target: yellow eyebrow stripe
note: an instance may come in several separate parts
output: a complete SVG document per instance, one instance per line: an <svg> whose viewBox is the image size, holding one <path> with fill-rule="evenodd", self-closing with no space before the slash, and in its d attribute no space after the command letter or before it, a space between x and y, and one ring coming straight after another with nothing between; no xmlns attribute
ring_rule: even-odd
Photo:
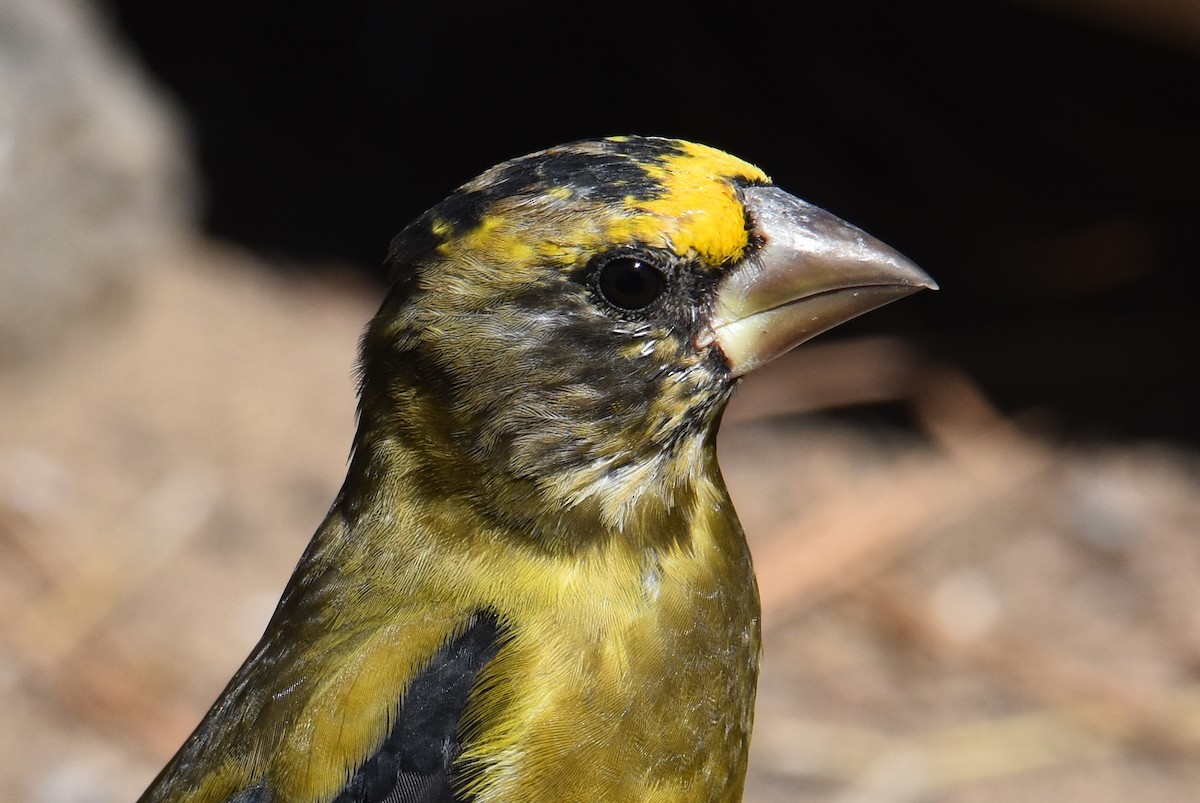
<svg viewBox="0 0 1200 803"><path fill-rule="evenodd" d="M444 259L467 254L483 262L503 266L507 281L534 281L541 262L550 258L565 267L576 265L598 251L627 245L667 249L682 258L695 259L702 267L713 268L741 259L750 243L747 222L737 185L769 183L768 176L756 167L719 150L699 144L676 140L653 154L632 153L627 156L640 172L640 177L612 181L609 191L628 186L628 194L600 202L569 183L544 185L514 201L506 197L491 203L471 227L460 231L454 221L438 217L431 222L431 233L441 241L435 248ZM531 216L528 211L535 206L544 209L540 216Z"/></svg>
<svg viewBox="0 0 1200 803"><path fill-rule="evenodd" d="M767 183L770 179L758 168L719 150L690 142L678 142L681 152L644 165L647 172L664 189L656 198L643 200L628 198L626 204L645 214L617 223L621 228L628 229L645 239L666 234L672 248L680 255L696 254L710 265L718 265L737 259L744 253L749 241L744 210L732 181Z"/></svg>

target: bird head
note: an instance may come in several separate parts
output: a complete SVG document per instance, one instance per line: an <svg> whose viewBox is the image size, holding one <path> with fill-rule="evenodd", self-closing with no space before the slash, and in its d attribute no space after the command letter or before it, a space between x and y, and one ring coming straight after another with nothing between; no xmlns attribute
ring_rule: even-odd
<svg viewBox="0 0 1200 803"><path fill-rule="evenodd" d="M739 377L835 324L934 283L902 256L858 229L780 190L756 167L710 147L671 139L620 137L557 147L500 164L465 185L405 228L392 244L393 288L363 339L359 451L390 464L385 474L418 483L432 495L456 496L491 520L523 531L545 548L569 549L600 536L671 531L671 519L696 502L697 484L716 472L714 442L718 419Z"/></svg>

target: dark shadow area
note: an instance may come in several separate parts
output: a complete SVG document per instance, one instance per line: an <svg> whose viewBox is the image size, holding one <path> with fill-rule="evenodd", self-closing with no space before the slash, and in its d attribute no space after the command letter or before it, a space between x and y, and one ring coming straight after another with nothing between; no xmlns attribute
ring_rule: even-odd
<svg viewBox="0 0 1200 803"><path fill-rule="evenodd" d="M1200 372L1186 367L1200 339L1200 318L1191 288L1200 242L1200 105L1200 60L1186 48L1001 3L809 4L785 12L725 6L723 14L656 7L597 8L591 17L569 5L493 4L478 8L368 0L340 4L112 1L104 3L150 69L178 98L192 119L208 200L206 226L211 233L287 261L348 261L379 277L388 240L408 220L492 163L558 142L616 133L664 134L704 141L759 163L784 187L860 225L909 255L940 281L943 292L918 297L834 335L902 331L935 356L964 368L1007 413L1043 412L1049 424L1072 436L1143 436L1200 439Z"/></svg>

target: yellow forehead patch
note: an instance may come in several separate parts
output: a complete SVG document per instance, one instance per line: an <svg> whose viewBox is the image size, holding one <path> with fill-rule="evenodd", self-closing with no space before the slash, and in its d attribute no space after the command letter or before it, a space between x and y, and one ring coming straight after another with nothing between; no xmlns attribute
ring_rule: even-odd
<svg viewBox="0 0 1200 803"><path fill-rule="evenodd" d="M720 265L742 257L749 242L744 209L738 198L735 182L764 183L770 181L760 169L714 148L676 140L643 155L634 150L625 157L634 161L645 180L617 174L605 190L629 189L624 199L599 200L591 196L590 187L573 176L556 185L549 175L522 192L490 199L484 214L461 232L454 222L438 217L431 222L431 232L442 240L436 248L443 257L470 256L462 263L465 268L481 265L505 266L493 276L507 284L537 281L547 260L568 268L602 250L624 245L668 248L683 257L697 257L707 265Z"/></svg>
<svg viewBox="0 0 1200 803"><path fill-rule="evenodd" d="M730 180L768 182L768 177L758 168L719 150L702 145L679 141L682 152L645 165L648 174L662 186L662 193L654 199L626 198L626 205L645 214L614 223L613 236L632 234L647 240L665 236L679 255L694 253L711 264L719 264L741 257L748 243L745 214Z"/></svg>

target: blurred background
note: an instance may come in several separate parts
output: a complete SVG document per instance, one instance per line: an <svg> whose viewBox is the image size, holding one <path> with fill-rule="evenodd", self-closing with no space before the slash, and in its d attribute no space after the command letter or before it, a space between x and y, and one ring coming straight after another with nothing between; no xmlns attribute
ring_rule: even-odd
<svg viewBox="0 0 1200 803"><path fill-rule="evenodd" d="M619 7L524 3L414 7L391 0L318 3L119 0L0 0L0 799L51 803L132 801L183 740L262 631L286 578L341 482L353 427L356 337L382 296L387 242L407 221L494 162L564 141L618 133L667 134L713 144L759 164L783 187L867 229L921 264L942 286L841 327L747 380L732 405L719 441L723 468L757 558L764 601L765 656L748 803L910 801L1189 801L1200 799L1200 324L1195 288L1200 232L1200 6L1189 0L1051 0L799 3L783 7Z"/></svg>

